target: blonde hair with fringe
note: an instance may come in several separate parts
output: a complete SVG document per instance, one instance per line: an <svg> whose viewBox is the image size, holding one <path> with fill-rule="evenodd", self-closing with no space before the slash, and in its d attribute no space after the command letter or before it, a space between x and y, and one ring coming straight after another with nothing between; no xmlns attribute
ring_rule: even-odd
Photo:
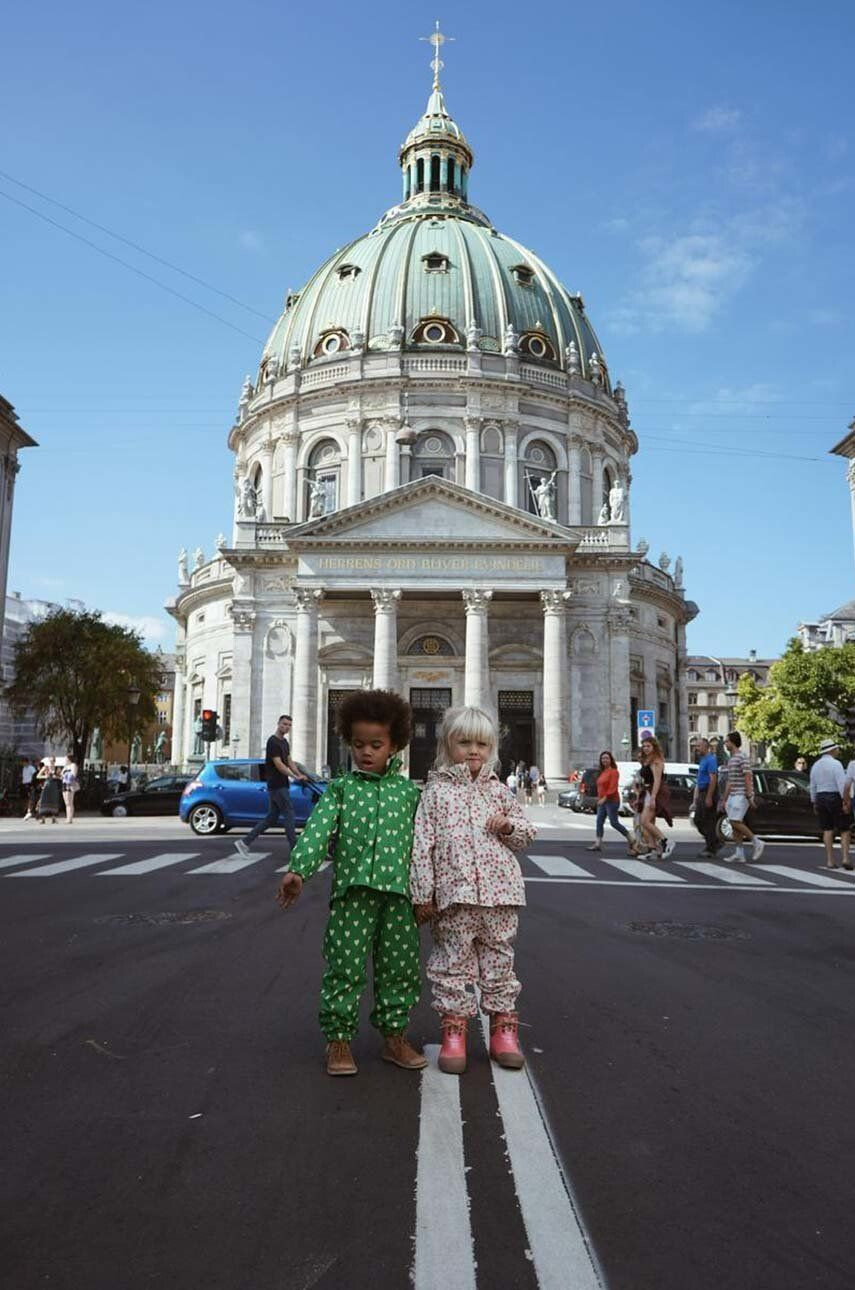
<svg viewBox="0 0 855 1290"><path fill-rule="evenodd" d="M436 756L433 767L438 770L454 764L451 754L451 738L457 736L467 739L475 738L489 741L491 751L486 764L495 766L498 749L498 732L493 718L483 709L472 706L462 706L446 710L438 735Z"/></svg>

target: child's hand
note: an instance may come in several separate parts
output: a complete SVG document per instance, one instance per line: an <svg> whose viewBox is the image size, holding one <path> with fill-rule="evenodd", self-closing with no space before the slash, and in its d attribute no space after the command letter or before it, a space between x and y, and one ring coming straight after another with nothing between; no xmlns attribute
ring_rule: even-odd
<svg viewBox="0 0 855 1290"><path fill-rule="evenodd" d="M498 836L506 836L513 831L513 826L507 816L502 812L497 812L488 818L485 825L486 829Z"/></svg>
<svg viewBox="0 0 855 1290"><path fill-rule="evenodd" d="M437 914L436 904L431 901L426 903L414 905L414 911L417 923L420 927L424 923L432 920Z"/></svg>
<svg viewBox="0 0 855 1290"><path fill-rule="evenodd" d="M277 902L282 909L288 909L298 898L302 890L303 880L297 873L287 872L282 877L276 897Z"/></svg>

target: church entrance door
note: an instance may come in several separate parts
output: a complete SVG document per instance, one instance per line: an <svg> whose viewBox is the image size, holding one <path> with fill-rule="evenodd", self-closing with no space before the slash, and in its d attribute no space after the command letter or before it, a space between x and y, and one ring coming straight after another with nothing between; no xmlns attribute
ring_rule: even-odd
<svg viewBox="0 0 855 1290"><path fill-rule="evenodd" d="M410 688L410 703L413 710L413 734L410 745L410 779L425 780L435 758L438 730L445 712L451 705L452 693L450 689L425 688Z"/></svg>
<svg viewBox="0 0 855 1290"><path fill-rule="evenodd" d="M500 775L504 780L513 768L520 760L530 767L535 761L534 691L500 691L498 697Z"/></svg>

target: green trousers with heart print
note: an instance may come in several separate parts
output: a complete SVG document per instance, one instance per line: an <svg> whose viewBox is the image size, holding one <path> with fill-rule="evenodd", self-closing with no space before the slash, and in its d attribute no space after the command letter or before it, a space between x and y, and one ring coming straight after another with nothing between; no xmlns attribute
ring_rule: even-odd
<svg viewBox="0 0 855 1290"><path fill-rule="evenodd" d="M370 954L373 962L374 1006L370 1021L384 1036L406 1031L411 1010L418 1001L420 990L419 933L409 896L354 885L332 904L322 948L327 965L322 981L319 1021L327 1041L352 1039L357 1032L361 999L365 989L367 960Z"/></svg>

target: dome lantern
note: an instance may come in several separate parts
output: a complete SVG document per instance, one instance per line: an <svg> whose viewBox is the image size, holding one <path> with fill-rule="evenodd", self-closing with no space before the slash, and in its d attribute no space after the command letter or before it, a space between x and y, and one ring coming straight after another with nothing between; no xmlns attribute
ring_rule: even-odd
<svg viewBox="0 0 855 1290"><path fill-rule="evenodd" d="M462 132L448 111L438 74L444 65L439 56L441 45L452 39L441 32L437 20L435 32L423 38L434 46L432 90L424 113L405 140L399 152L399 162L402 170L403 202L408 205L428 205L433 208L447 206L458 208L467 204L468 175L473 163L473 154Z"/></svg>

